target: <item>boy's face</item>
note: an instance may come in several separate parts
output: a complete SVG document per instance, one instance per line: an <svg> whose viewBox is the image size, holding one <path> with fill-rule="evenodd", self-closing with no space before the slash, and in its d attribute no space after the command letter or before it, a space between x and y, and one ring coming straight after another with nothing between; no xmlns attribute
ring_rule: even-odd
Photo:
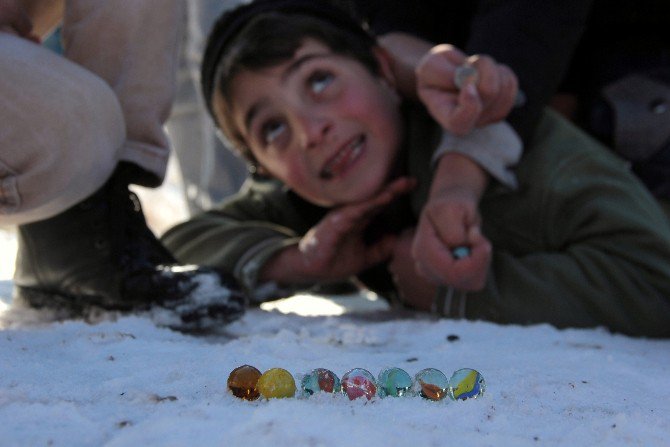
<svg viewBox="0 0 670 447"><path fill-rule="evenodd" d="M372 197L386 182L395 162L402 136L398 96L384 77L376 77L356 60L332 53L328 47L315 40L307 39L290 60L273 67L257 71L243 71L236 75L231 84L231 107L232 121L258 162L261 168L282 181L303 198L322 206L334 206L357 202ZM382 73L388 73L387 67L382 59Z"/></svg>

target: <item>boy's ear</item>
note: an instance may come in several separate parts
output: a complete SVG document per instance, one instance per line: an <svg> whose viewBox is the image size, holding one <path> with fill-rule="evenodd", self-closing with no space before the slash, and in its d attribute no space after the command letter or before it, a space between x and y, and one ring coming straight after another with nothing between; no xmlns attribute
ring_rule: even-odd
<svg viewBox="0 0 670 447"><path fill-rule="evenodd" d="M394 68L394 61L392 56L386 49L378 45L373 47L373 53L376 59L378 64L381 77L389 84L389 86L395 89L397 85Z"/></svg>

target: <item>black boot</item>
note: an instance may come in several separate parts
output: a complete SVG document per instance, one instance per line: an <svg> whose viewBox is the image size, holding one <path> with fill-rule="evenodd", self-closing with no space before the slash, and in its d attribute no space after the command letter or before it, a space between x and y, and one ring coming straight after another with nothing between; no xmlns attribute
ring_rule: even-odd
<svg viewBox="0 0 670 447"><path fill-rule="evenodd" d="M179 265L147 227L137 196L128 190L127 170L121 166L103 187L87 199L58 215L42 221L18 226L18 249L14 282L14 299L17 304L66 311L72 316L86 317L95 308L126 312L158 307L170 311L162 314L173 316L167 325L176 329L187 331L207 330L240 317L244 312L246 299L236 281L230 276L214 270L191 265L187 266Z"/></svg>

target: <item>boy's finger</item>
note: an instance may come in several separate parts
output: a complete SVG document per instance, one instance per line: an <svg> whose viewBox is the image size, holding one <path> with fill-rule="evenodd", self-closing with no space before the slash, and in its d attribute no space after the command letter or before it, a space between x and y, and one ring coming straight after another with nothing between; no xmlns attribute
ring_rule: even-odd
<svg viewBox="0 0 670 447"><path fill-rule="evenodd" d="M465 86L460 92L458 96L458 102L450 118L450 126L446 129L457 135L464 135L468 133L473 129L481 114L483 109L483 104L475 85L470 83Z"/></svg>
<svg viewBox="0 0 670 447"><path fill-rule="evenodd" d="M387 234L367 249L365 259L365 268L368 268L388 260L393 254L396 242L398 238L393 235Z"/></svg>
<svg viewBox="0 0 670 447"><path fill-rule="evenodd" d="M490 242L484 237L478 227L474 227L469 231L470 247L470 255L462 259L454 265L452 280L453 280L453 285L464 290L474 291L479 290L484 287L488 274L488 269L490 264L492 249Z"/></svg>
<svg viewBox="0 0 670 447"><path fill-rule="evenodd" d="M415 235L414 242L412 246L412 255L415 260L417 271L420 275L432 282L443 284L446 273L453 264L454 260L448 248L440 241L432 228L421 228Z"/></svg>
<svg viewBox="0 0 670 447"><path fill-rule="evenodd" d="M477 291L482 289L485 285L488 275L488 269L490 262L490 250L486 251L478 250L480 251L473 251L468 263L461 266L456 265L454 272L455 277L453 285L461 289L471 291Z"/></svg>
<svg viewBox="0 0 670 447"><path fill-rule="evenodd" d="M371 199L355 204L342 206L342 207L329 212L325 219L318 225L319 231L324 233L329 234L329 238L336 239L340 238L344 235L356 231L360 231L368 225L371 219L379 213L397 197L402 194L406 194L414 188L417 183L416 179L408 177L402 177L395 180L388 185L379 193Z"/></svg>
<svg viewBox="0 0 670 447"><path fill-rule="evenodd" d="M449 276L450 268L454 266L454 261L446 247L436 245L425 249L421 253L421 257L415 260L417 272L429 281L436 284L447 284L446 280Z"/></svg>
<svg viewBox="0 0 670 447"><path fill-rule="evenodd" d="M466 54L456 47L450 44L438 44L430 51L439 54L453 65L458 66L464 64L467 58Z"/></svg>
<svg viewBox="0 0 670 447"><path fill-rule="evenodd" d="M446 92L431 88L420 88L417 92L419 98L423 103L435 121L443 127L449 130L450 120L458 103L458 92Z"/></svg>
<svg viewBox="0 0 670 447"><path fill-rule="evenodd" d="M454 70L465 62L465 55L457 49L451 45L445 44L435 46L420 62L415 70L416 74L418 87L435 88L439 90L447 90L456 91L457 88L454 82Z"/></svg>
<svg viewBox="0 0 670 447"><path fill-rule="evenodd" d="M412 191L416 186L418 182L416 178L412 177L408 177L404 176L396 179L386 186L385 190L391 194L393 199L401 195L406 194Z"/></svg>
<svg viewBox="0 0 670 447"><path fill-rule="evenodd" d="M355 231L366 226L370 218L366 215L367 210L359 205L355 206L347 206L331 212L318 226L319 233L324 235L323 237L334 240L338 240L342 236Z"/></svg>
<svg viewBox="0 0 670 447"><path fill-rule="evenodd" d="M453 286L459 289L472 291L481 289L485 282L487 276L489 261L489 256L485 254L485 250L473 250L470 255L459 260L443 264L441 269L434 269L433 275L438 283Z"/></svg>
<svg viewBox="0 0 670 447"><path fill-rule="evenodd" d="M437 239L445 246L450 247L468 245L468 219L463 210L457 210L451 209L446 213L436 214L429 210L425 213L427 221L433 228Z"/></svg>
<svg viewBox="0 0 670 447"><path fill-rule="evenodd" d="M498 95L488 104L483 112L477 125L481 126L500 121L505 119L515 105L517 99L518 89L518 81L516 76L510 68L504 65L499 65L498 67L500 78L500 89Z"/></svg>
<svg viewBox="0 0 670 447"><path fill-rule="evenodd" d="M417 181L415 178L407 177L402 177L393 181L387 185L376 195L370 199L350 206L351 217L360 218L369 218L377 214L398 197L409 192L416 187Z"/></svg>
<svg viewBox="0 0 670 447"><path fill-rule="evenodd" d="M419 95L429 111L432 117L445 129L456 135L464 135L468 133L472 130L479 119L482 109L482 104L475 86L471 84L466 84L462 90L455 96L451 94L429 94L425 91L420 91Z"/></svg>
<svg viewBox="0 0 670 447"><path fill-rule="evenodd" d="M339 234L346 233L364 228L374 216L381 212L386 205L391 202L393 195L387 192L382 196L378 196L370 200L352 205L348 205L331 212L328 217L324 222L329 231Z"/></svg>
<svg viewBox="0 0 670 447"><path fill-rule="evenodd" d="M468 63L476 68L478 74L477 91L484 104L489 102L499 94L501 86L500 81L500 74L498 69L498 65L491 57L480 55L476 55L468 58Z"/></svg>
<svg viewBox="0 0 670 447"><path fill-rule="evenodd" d="M454 81L455 79L455 70L459 65L453 64L441 56L436 56L419 65L416 70L417 88L430 89L447 92L456 92L458 88Z"/></svg>

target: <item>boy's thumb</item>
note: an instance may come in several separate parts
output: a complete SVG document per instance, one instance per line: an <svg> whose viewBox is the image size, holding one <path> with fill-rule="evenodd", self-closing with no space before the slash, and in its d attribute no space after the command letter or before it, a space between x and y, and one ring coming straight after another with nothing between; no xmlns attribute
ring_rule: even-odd
<svg viewBox="0 0 670 447"><path fill-rule="evenodd" d="M392 234L385 235L372 245L368 247L366 255L366 268L368 268L388 260L393 254L398 237Z"/></svg>

